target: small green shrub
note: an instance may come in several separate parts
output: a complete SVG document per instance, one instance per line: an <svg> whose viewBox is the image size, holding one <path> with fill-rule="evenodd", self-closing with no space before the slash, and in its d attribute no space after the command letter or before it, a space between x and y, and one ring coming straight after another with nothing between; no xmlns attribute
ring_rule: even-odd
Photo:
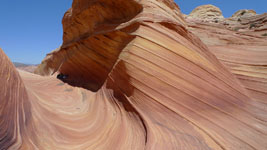
<svg viewBox="0 0 267 150"><path fill-rule="evenodd" d="M252 23L251 25L250 23L249 29L255 28L256 26L256 24Z"/></svg>
<svg viewBox="0 0 267 150"><path fill-rule="evenodd" d="M263 33L265 34L262 34L262 36L267 36L267 33Z"/></svg>
<svg viewBox="0 0 267 150"><path fill-rule="evenodd" d="M236 27L232 29L235 31L237 31L241 29L240 27Z"/></svg>

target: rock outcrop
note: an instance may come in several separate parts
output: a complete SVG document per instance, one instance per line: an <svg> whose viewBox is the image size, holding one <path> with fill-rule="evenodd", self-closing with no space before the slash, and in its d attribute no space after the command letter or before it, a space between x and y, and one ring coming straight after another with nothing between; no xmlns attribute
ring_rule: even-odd
<svg viewBox="0 0 267 150"><path fill-rule="evenodd" d="M261 14L256 14L255 11L249 10L241 10L237 12L231 17L226 19L225 19L223 23L228 29L232 30L246 33L247 32L254 35L257 34L261 37L264 37L264 34L267 33L267 13ZM266 38L266 35L265 36Z"/></svg>
<svg viewBox="0 0 267 150"><path fill-rule="evenodd" d="M61 57L60 55L56 55L57 52L60 48L57 49L53 50L51 53L47 54L45 58L37 67L34 71L34 73L40 75L45 76L49 76L55 74L55 70L57 70L54 68L57 68L61 65L57 65L61 63L59 61L63 58L59 59Z"/></svg>
<svg viewBox="0 0 267 150"><path fill-rule="evenodd" d="M22 80L13 64L4 53L2 49L0 49L0 108L0 149L3 150L11 149L11 150L32 148L30 143L35 142L34 137L35 139L35 134L32 130L32 124L28 122L32 119L31 114L31 107L28 99L28 95ZM24 146L21 145L24 143Z"/></svg>
<svg viewBox="0 0 267 150"><path fill-rule="evenodd" d="M70 85L64 84L54 76L44 77L20 71L29 97L23 97L30 102L30 108L24 108L20 114L15 108L25 106L24 104L12 105L9 109L21 115L11 121L22 120L28 129L23 131L22 141L15 144L18 148L25 149L88 150L92 149L141 150L166 150L179 149L188 150L197 149L202 150L263 149L267 149L267 119L266 110L260 102L252 100L247 91L236 77L223 65L219 61L202 41L189 31L187 25L177 5L171 0L97 0L93 1L83 0L74 0L72 7L63 17L64 41L60 49L49 54L42 65L45 69L40 71L45 75L59 73L65 75L64 81ZM10 142L1 129L1 139L5 140L5 148L13 146L14 142ZM0 123L11 132L17 128L7 128L10 120L6 119ZM0 111L1 117L8 119L8 115L2 115L4 111ZM13 95L8 95L1 103L6 101ZM23 115L25 111L29 111L31 115ZM21 125L16 122L15 126L21 129ZM0 68L5 71L9 71L9 68ZM12 137L18 137L13 132Z"/></svg>
<svg viewBox="0 0 267 150"><path fill-rule="evenodd" d="M243 10L239 10L233 14L231 18L236 18L237 22L238 20L239 19L249 17L251 17L257 15L255 11L254 10L250 10L244 9Z"/></svg>
<svg viewBox="0 0 267 150"><path fill-rule="evenodd" d="M230 30L237 31L239 31L247 34L247 33L255 35L255 32L258 36L263 37L267 37L267 28L266 24L267 20L267 13L262 14L258 14L253 10L248 10L246 9L240 10L236 12L229 18L224 18L221 11L218 7L211 5L203 5L196 8L188 15L184 15L184 18L188 21L186 22L192 23L207 24L216 26L220 28L226 28Z"/></svg>
<svg viewBox="0 0 267 150"><path fill-rule="evenodd" d="M222 22L217 24L191 20L187 20L189 27L188 29L201 38L200 39L209 47L209 50L213 52L219 60L227 66L231 71L240 81L247 91L249 95L253 100L258 101L266 105L267 101L267 42L267 13L259 15L253 10L240 10L235 13L232 17L226 19Z"/></svg>
<svg viewBox="0 0 267 150"><path fill-rule="evenodd" d="M223 14L222 16L222 11L217 7L213 5L201 5L203 6L199 6L192 11L186 18L188 19L197 20L208 22L214 22L218 23L220 20L224 19Z"/></svg>

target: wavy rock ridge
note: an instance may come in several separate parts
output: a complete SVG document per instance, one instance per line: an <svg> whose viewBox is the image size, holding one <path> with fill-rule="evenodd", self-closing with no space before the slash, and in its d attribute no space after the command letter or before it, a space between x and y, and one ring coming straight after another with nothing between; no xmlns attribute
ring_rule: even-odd
<svg viewBox="0 0 267 150"><path fill-rule="evenodd" d="M149 149L153 150L172 149L181 149L185 150L198 149L223 149L267 149L267 142L266 109L259 102L251 100L247 92L236 78L217 59L197 37L187 30L187 26L177 5L172 0L99 0L95 1L79 0L74 0L72 7L65 15L63 20L64 38L61 48L49 54L36 71L48 75L58 72L68 75L66 82L77 87L74 87L64 84L53 76L43 77L20 71L27 91L31 114L28 123L36 136L33 141L31 136L21 138L32 142L18 142L18 148L58 149L67 150L79 149L83 150L90 149L124 149L134 150ZM20 131L28 134L29 130L24 129ZM5 142L6 147L14 143ZM9 124L5 120L3 124ZM22 124L16 124L19 128Z"/></svg>
<svg viewBox="0 0 267 150"><path fill-rule="evenodd" d="M26 145L30 143L31 139L35 137L35 133L32 131L32 127L30 123L31 117L31 107L28 100L28 95L25 88L22 80L15 68L15 66L10 61L4 53L2 49L0 49L0 81L1 85L0 92L1 97L0 98L0 150L11 149L25 149L26 147L20 145L23 143Z"/></svg>
<svg viewBox="0 0 267 150"><path fill-rule="evenodd" d="M259 15L253 10L238 10L232 17L224 19L223 21L216 23L195 20L188 18L187 20L189 27L188 29L198 36L203 41L222 63L224 63L230 70L241 82L249 94L252 99L260 102L266 105L267 99L267 57L267 13Z"/></svg>

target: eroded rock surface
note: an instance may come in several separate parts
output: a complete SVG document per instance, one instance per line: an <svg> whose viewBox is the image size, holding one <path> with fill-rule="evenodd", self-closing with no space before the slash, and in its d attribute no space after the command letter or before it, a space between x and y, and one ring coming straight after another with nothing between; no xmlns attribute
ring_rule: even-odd
<svg viewBox="0 0 267 150"><path fill-rule="evenodd" d="M31 131L33 126L30 122L32 119L31 113L32 109L28 98L29 98L23 82L13 63L11 63L8 57L4 53L2 49L0 49L0 149L3 150L9 149L13 150L20 149L27 149L31 146L31 142L36 142L35 137L35 133ZM24 144L22 147L22 142Z"/></svg>
<svg viewBox="0 0 267 150"><path fill-rule="evenodd" d="M249 17L251 17L257 15L255 11L254 10L250 10L244 9L243 10L239 10L232 15L231 18L236 18L237 22L238 20L239 19Z"/></svg>
<svg viewBox="0 0 267 150"><path fill-rule="evenodd" d="M213 5L201 5L196 8L187 16L185 17L188 19L203 21L208 22L216 22L216 23L225 18L223 17L222 12L218 7L217 7Z"/></svg>
<svg viewBox="0 0 267 150"><path fill-rule="evenodd" d="M34 132L34 136L23 136L21 142L16 142L19 149L34 149L81 150L99 149L134 150L165 150L177 149L190 150L194 149L203 150L263 149L267 149L267 118L265 105L252 99L237 78L223 65L218 60L202 41L186 29L187 25L177 5L171 0L142 0L138 1L126 0L98 0L94 1L82 0L74 0L72 7L65 15L63 21L64 41L60 49L49 54L42 65L45 69L41 70L46 76L57 72L68 76L65 81L70 85L64 84L54 76L44 77L20 71L28 96L22 99L27 99L31 107L27 109L31 115L16 117L20 119L27 118L23 123L29 130L22 130L29 135ZM1 138L6 140L5 147L15 145L4 136L1 129ZM1 122L6 127L9 123L7 119ZM9 67L0 69L4 71L10 71ZM12 104L11 110L18 112ZM0 111L1 117L6 118L2 111ZM11 95L0 102L5 102ZM14 123L18 128L21 124Z"/></svg>
<svg viewBox="0 0 267 150"><path fill-rule="evenodd" d="M224 18L221 11L218 7L211 5L203 5L196 8L188 15L184 15L184 17L189 24L192 25L192 23L203 24L208 24L208 26L215 26L219 28L227 28L228 30L237 31L240 33L247 34L254 36L256 35L263 38L267 38L267 13L261 14L257 14L254 10L250 10L242 9L244 10L239 10L233 14L230 18Z"/></svg>
<svg viewBox="0 0 267 150"><path fill-rule="evenodd" d="M214 53L218 59L228 67L231 71L240 81L247 91L250 97L255 100L265 104L262 105L266 105L267 101L267 19L267 13L263 14L256 14L256 12L252 10L240 10L235 13L231 18L227 18L223 21L219 23L214 23L202 21L191 20L187 19L189 27L188 29L198 36L208 46L210 51Z"/></svg>

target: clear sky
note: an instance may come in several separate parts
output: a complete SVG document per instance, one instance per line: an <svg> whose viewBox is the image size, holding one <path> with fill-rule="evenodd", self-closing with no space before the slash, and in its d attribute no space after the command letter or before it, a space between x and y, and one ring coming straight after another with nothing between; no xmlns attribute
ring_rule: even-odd
<svg viewBox="0 0 267 150"><path fill-rule="evenodd" d="M40 63L46 54L59 47L62 42L62 27L61 20L66 10L71 7L72 0L0 0L0 46L11 59L13 61L25 63L36 64ZM219 7L222 10L225 17L229 17L236 11L240 9L254 9L258 13L262 13L267 12L267 0L175 0L180 7L183 13L188 14L197 6L205 4L212 4Z"/></svg>
<svg viewBox="0 0 267 150"><path fill-rule="evenodd" d="M61 45L62 41L62 26L61 21L64 14L71 6L73 0L0 0L0 46L9 57L13 61L25 63L36 64L40 63L46 54L57 48Z"/></svg>

